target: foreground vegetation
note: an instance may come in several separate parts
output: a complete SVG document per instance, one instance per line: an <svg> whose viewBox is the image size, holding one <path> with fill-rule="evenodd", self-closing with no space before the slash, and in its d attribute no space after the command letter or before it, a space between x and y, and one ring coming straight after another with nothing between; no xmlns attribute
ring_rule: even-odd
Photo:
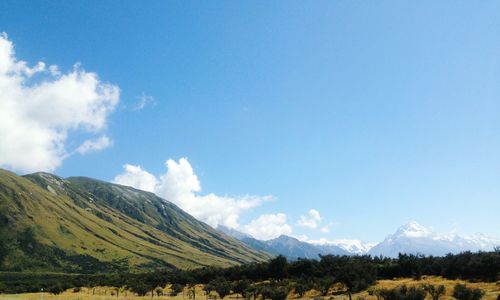
<svg viewBox="0 0 500 300"><path fill-rule="evenodd" d="M440 296L439 300L449 300L456 299L453 297L454 287L458 284L464 284L469 288L474 289L478 289L484 292L482 300L496 300L500 292L500 287L494 282L471 282L460 280L451 280L440 277L432 276L425 276L419 280L408 278L404 278L388 280L380 280L375 284L363 291L352 294L353 299L362 300L382 300L382 297L376 295L377 291L399 289L404 285L408 288L430 286L445 286L445 293ZM69 289L57 295L46 293L43 294L43 299L49 300L90 299L115 299L120 300L147 299L151 299L151 294L140 296L124 289L117 289L113 287L101 287L89 288L83 287L75 289ZM326 296L322 296L321 291L311 290L301 296L292 289L287 296L289 299L344 300L348 298L343 287L338 284L333 284ZM190 298L190 288L186 286L183 291L176 295L172 295L172 285L167 286L157 289L153 295L153 299L185 300ZM36 300L41 299L41 292L36 293L10 294L4 295L0 294L0 299L15 299ZM207 295L203 285L199 284L194 286L195 294L195 299L199 299L204 300L218 297L215 291ZM238 294L230 294L224 299L244 299ZM426 299L433 299L431 294L427 293Z"/></svg>
<svg viewBox="0 0 500 300"><path fill-rule="evenodd" d="M193 298L199 293L196 288L202 286L205 295L220 298L233 294L249 299L257 298L279 300L292 297L304 298L314 291L320 296L326 297L332 294L332 288L336 288L337 292L351 299L357 294L364 292L380 300L419 300L428 295L434 300L438 300L442 295L453 293L456 299L465 300L477 300L484 296L483 290L470 290L468 286L447 287L439 285L403 286L393 286L382 289L373 289L377 281L382 282L396 278L411 278L418 280L428 276L440 276L449 280L466 280L474 282L494 282L500 279L500 250L492 252L464 253L442 257L430 257L414 255L401 255L396 259L365 256L322 256L320 260L303 259L289 262L283 257L279 256L267 262L250 264L226 268L207 267L191 270L167 270L143 273L100 274L96 275L78 274L0 273L0 292L9 294L31 292L38 292L43 288L46 293L58 294L69 289L92 291L94 296L96 287L108 286L109 293L113 292L115 296L126 293L142 296L146 295L157 296L165 294L165 286L169 287L168 295L175 296L182 292Z"/></svg>

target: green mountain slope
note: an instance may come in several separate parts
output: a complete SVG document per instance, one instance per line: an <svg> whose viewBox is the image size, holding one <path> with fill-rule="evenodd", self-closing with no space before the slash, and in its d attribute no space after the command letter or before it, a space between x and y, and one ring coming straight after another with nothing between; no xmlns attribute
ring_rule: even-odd
<svg viewBox="0 0 500 300"><path fill-rule="evenodd" d="M252 249L240 242L215 230L209 226L197 220L174 205L150 193L131 188L82 177L63 179L47 173L38 173L22 176L0 169L0 237L0 270L18 271L31 270L74 272L104 272L124 270L147 270L160 267L192 268L211 265L227 266L264 260L269 258L267 254Z"/></svg>

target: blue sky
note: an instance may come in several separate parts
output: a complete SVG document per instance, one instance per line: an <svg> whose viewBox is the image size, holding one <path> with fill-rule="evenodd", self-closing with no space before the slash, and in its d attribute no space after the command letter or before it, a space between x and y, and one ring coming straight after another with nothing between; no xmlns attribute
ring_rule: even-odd
<svg viewBox="0 0 500 300"><path fill-rule="evenodd" d="M61 176L83 175L108 180L123 172L123 164L135 165L158 177L166 172L165 160L186 157L201 183L201 195L212 193L222 196L272 195L273 199L238 214L241 227L264 214L285 213L294 235L306 235L312 239L354 238L377 242L401 224L414 220L443 232L455 231L466 234L481 232L500 238L500 120L500 3L496 1L315 1L199 1L122 1L1 1L0 6L0 28L14 45L16 58L32 65L39 61L57 65L62 72L70 72L77 61L85 71L97 73L100 80L120 88L119 104L106 117L106 127L98 129L113 141L111 147L83 155L71 155L52 171ZM69 153L89 137L89 131L69 129L64 145ZM321 214L321 224L315 229L300 226L298 222L312 208ZM136 108L142 94L149 100L142 109ZM330 233L320 232L319 228L331 224Z"/></svg>

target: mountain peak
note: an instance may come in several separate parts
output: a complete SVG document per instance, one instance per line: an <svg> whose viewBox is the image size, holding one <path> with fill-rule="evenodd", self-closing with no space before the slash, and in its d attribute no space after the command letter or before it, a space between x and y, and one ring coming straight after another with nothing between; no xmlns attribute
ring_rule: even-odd
<svg viewBox="0 0 500 300"><path fill-rule="evenodd" d="M433 231L432 230L421 225L415 221L414 222L413 220L398 228L394 235L398 237L419 238L428 237L433 235Z"/></svg>
<svg viewBox="0 0 500 300"><path fill-rule="evenodd" d="M376 256L380 255L392 257L397 257L399 253L414 254L418 254L440 256L450 253L457 253L465 251L492 251L500 242L493 238L488 237L484 235L476 235L467 237L458 235L450 236L437 233L428 228L421 225L414 221L411 221L406 224L398 228L394 234L390 235L382 242L374 247L367 253Z"/></svg>

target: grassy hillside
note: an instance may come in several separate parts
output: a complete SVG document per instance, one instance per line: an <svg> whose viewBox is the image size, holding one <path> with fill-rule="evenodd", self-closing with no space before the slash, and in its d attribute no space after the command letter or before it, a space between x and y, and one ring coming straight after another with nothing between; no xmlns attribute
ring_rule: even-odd
<svg viewBox="0 0 500 300"><path fill-rule="evenodd" d="M175 267L184 269L210 265L227 266L267 259L268 255L256 251L198 221L175 206L152 194L134 189L87 178L77 178L63 179L47 173L37 173L21 177L4 170L0 170L0 235L4 237L0 242L0 270L17 271L43 271L85 272L129 270L147 270L158 267Z"/></svg>

